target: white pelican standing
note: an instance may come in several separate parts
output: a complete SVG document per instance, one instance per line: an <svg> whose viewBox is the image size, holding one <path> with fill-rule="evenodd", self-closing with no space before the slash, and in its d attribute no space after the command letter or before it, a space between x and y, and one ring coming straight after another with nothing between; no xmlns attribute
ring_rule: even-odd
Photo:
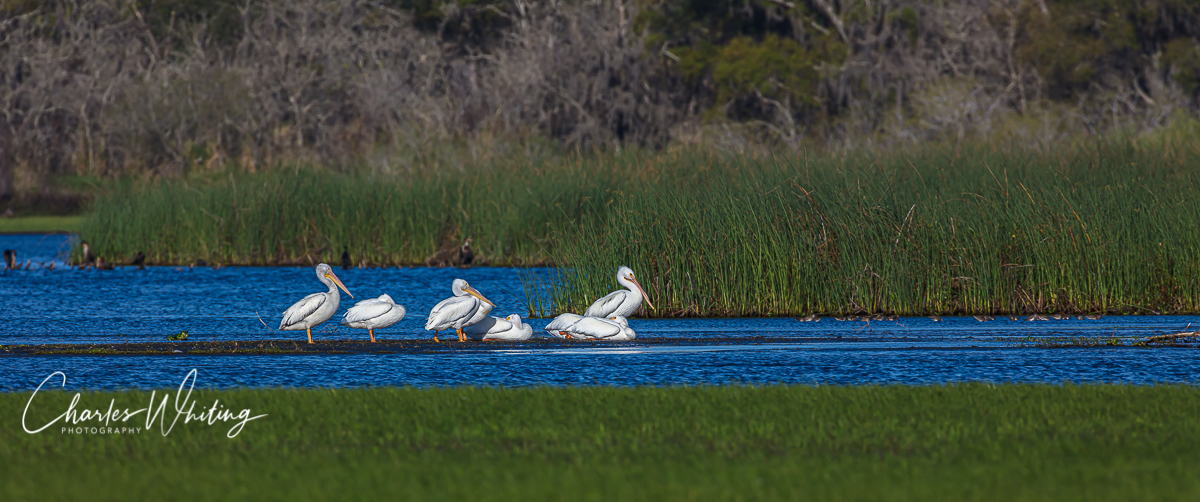
<svg viewBox="0 0 1200 502"><path fill-rule="evenodd" d="M454 296L441 302L434 306L429 315L425 326L426 330L434 331L434 340L438 342L437 333L443 330L454 328L461 343L466 340L463 328L477 323L484 319L490 312L494 304L469 285L464 279L454 279L452 287Z"/></svg>
<svg viewBox="0 0 1200 502"><path fill-rule="evenodd" d="M633 271L629 267L623 266L618 269L617 282L628 289L613 292L597 300L585 311L584 316L588 317L609 318L615 316L629 317L637 311L644 299L651 308L655 308L636 279Z"/></svg>
<svg viewBox="0 0 1200 502"><path fill-rule="evenodd" d="M326 292L308 295L296 303L284 312L279 329L284 330L306 330L308 337L308 343L312 344L311 328L331 318L339 307L340 299L339 287L349 295L353 297L327 264L321 262L315 269L318 279L330 289Z"/></svg>
<svg viewBox="0 0 1200 502"><path fill-rule="evenodd" d="M370 341L375 343L374 330L390 327L405 317L406 311L404 306L396 304L389 295L384 294L377 298L368 299L358 302L345 313L340 325L360 329L369 329Z"/></svg>
<svg viewBox="0 0 1200 502"><path fill-rule="evenodd" d="M636 333L629 327L627 318L620 316L613 316L608 318L590 317L583 317L568 327L550 332L555 336L568 339L597 340L616 341L630 341L636 339Z"/></svg>
<svg viewBox="0 0 1200 502"><path fill-rule="evenodd" d="M521 317L515 313L504 318L489 317L473 325L463 329L464 334L471 339L478 341L492 341L496 340L513 341L523 341L531 338L533 330L531 326L522 322Z"/></svg>

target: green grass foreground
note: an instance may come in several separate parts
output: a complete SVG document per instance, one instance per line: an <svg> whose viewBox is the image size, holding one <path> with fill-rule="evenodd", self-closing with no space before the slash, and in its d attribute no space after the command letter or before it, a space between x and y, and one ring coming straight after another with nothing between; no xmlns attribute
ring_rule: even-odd
<svg viewBox="0 0 1200 502"><path fill-rule="evenodd" d="M953 386L614 388L513 389L463 388L420 390L409 388L198 391L192 397L200 409L218 399L226 408L270 415L252 422L233 440L225 437L230 425L179 424L166 438L156 431L137 435L62 435L57 427L33 436L22 431L21 417L30 393L0 393L0 460L3 464L0 500L218 499L229 500L732 500L1194 500L1200 497L1200 391L1190 386L957 385ZM146 407L146 392L84 393L81 406L105 409L113 398L118 409ZM28 420L35 427L64 412L72 394L38 394Z"/></svg>
<svg viewBox="0 0 1200 502"><path fill-rule="evenodd" d="M16 217L0 218L0 233L26 233L79 232L84 216L26 216L24 217Z"/></svg>

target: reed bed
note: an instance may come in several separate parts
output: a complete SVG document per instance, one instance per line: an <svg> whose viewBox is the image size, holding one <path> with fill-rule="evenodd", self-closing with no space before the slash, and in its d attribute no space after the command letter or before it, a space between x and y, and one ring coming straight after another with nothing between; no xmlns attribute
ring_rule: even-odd
<svg viewBox="0 0 1200 502"><path fill-rule="evenodd" d="M1200 206L1195 168L1200 154L1189 142L1101 141L1050 152L1006 151L987 148L930 148L902 154L760 158L690 150L538 158L495 162L448 175L414 176L404 179L286 170L257 175L231 175L198 188L184 182L167 183L100 198L81 232L102 254L129 255L144 247L154 261L182 262L199 257L230 264L307 263L349 247L356 260L382 265L422 264L471 237L485 264L556 264L560 272L544 278L527 277L531 315L583 311L592 300L614 289L617 266L632 266L657 307L644 316L747 316L808 314L891 313L903 315L1058 312L1177 313L1200 312Z"/></svg>
<svg viewBox="0 0 1200 502"><path fill-rule="evenodd" d="M624 263L635 269L658 309L645 315L745 316L806 314L891 313L903 315L1059 312L1178 313L1200 311L1200 205L1197 201L1196 152L1131 144L1099 145L1053 154L928 150L905 156L828 159L780 159L759 164L747 159L683 155L655 160L694 174L691 184L657 184L592 203L609 205L603 215L575 220L557 241L556 259L571 266L553 285L552 296L560 310L580 312L595 298L615 288L615 268Z"/></svg>

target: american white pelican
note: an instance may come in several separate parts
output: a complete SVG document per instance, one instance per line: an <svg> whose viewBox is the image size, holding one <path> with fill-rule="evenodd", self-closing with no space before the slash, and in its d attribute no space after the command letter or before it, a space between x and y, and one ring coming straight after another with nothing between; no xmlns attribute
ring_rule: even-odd
<svg viewBox="0 0 1200 502"><path fill-rule="evenodd" d="M462 279L454 279L452 287L454 296L439 303L433 307L426 322L425 329L434 332L434 340L438 342L437 333L443 330L454 328L461 343L466 340L463 328L477 323L484 319L490 312L494 304Z"/></svg>
<svg viewBox="0 0 1200 502"><path fill-rule="evenodd" d="M284 312L279 329L284 330L296 330L305 329L308 336L308 343L312 344L311 328L331 318L339 307L340 299L339 287L349 296L353 297L333 272L329 265L322 263L315 267L317 278L330 289L326 292L308 295L296 303Z"/></svg>
<svg viewBox="0 0 1200 502"><path fill-rule="evenodd" d="M609 318L615 316L630 317L639 307L644 299L651 308L655 308L636 279L633 272L630 268L623 266L618 269L617 282L628 289L613 292L595 301L585 312L585 317Z"/></svg>
<svg viewBox="0 0 1200 502"><path fill-rule="evenodd" d="M556 332L565 330L583 318L583 316L569 313L565 313L560 315L546 325L544 329L558 336Z"/></svg>
<svg viewBox="0 0 1200 502"><path fill-rule="evenodd" d="M463 329L464 334L471 339L478 341L503 340L508 341L524 341L532 337L533 328L527 324L523 323L519 315L513 314L504 318L490 317L484 319L478 323Z"/></svg>
<svg viewBox="0 0 1200 502"><path fill-rule="evenodd" d="M396 304L389 295L384 294L377 298L368 299L358 302L345 313L340 325L360 329L368 329L371 342L375 342L374 329L380 329L392 326L405 317L406 309L401 305Z"/></svg>
<svg viewBox="0 0 1200 502"><path fill-rule="evenodd" d="M567 328L551 332L551 334L561 338L591 340L624 341L630 341L636 339L636 333L629 327L627 319L623 316L613 316L608 318L588 317L583 317Z"/></svg>

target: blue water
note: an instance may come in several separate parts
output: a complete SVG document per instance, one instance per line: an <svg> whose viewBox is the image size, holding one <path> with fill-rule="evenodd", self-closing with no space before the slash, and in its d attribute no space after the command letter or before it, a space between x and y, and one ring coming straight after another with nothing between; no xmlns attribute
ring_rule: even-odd
<svg viewBox="0 0 1200 502"><path fill-rule="evenodd" d="M490 348L482 344L468 344L438 353L216 356L0 356L0 390L29 390L54 370L67 373L69 388L171 387L177 384L190 369L198 368L200 387L271 386L472 385L629 385L771 383L863 384L867 383L1050 382L1200 383L1200 351L1188 348L1093 348L1047 349L1028 346L1028 340L1077 336L1141 337L1178 332L1190 323L1200 327L1200 317L1141 316L1038 322L1000 320L982 323L970 318L947 318L938 324L925 318L904 318L897 322L800 322L792 318L631 320L640 340L678 340L672 344L638 343L586 343L577 347ZM61 261L70 245L68 236L0 235L0 248L17 250L22 261L32 259L30 270L0 272L0 345L160 341L168 334L188 330L191 340L303 339L303 333L275 331L281 312L304 295L324 290L311 268L277 267L176 268L155 266L141 272L129 267L112 271L72 270ZM379 339L425 338L423 319L434 303L448 297L451 279L464 278L498 305L492 315L525 314L519 270L500 268L446 269L402 268L335 271L358 300L387 293L408 308L408 317L392 328L376 332ZM364 339L365 331L340 328L330 321L313 332L317 339ZM537 330L549 320L535 319L529 321ZM55 271L38 265L57 259ZM344 296L342 311L353 302Z"/></svg>

